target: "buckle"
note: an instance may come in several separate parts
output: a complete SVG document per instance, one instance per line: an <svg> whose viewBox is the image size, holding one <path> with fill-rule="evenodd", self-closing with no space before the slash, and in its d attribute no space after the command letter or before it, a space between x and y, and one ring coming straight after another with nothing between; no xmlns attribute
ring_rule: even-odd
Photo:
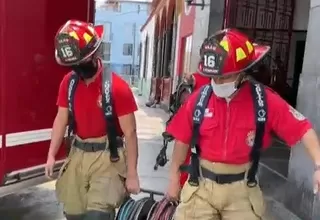
<svg viewBox="0 0 320 220"><path fill-rule="evenodd" d="M110 161L113 163L118 162L120 159L120 157L118 156L110 156Z"/></svg>
<svg viewBox="0 0 320 220"><path fill-rule="evenodd" d="M257 186L258 185L258 181L256 177L252 180L247 179L249 180L247 180L247 185L249 188L253 188Z"/></svg>
<svg viewBox="0 0 320 220"><path fill-rule="evenodd" d="M215 180L214 180L216 183L221 184L225 182L226 181L222 181L222 179L220 175L216 175L215 178Z"/></svg>

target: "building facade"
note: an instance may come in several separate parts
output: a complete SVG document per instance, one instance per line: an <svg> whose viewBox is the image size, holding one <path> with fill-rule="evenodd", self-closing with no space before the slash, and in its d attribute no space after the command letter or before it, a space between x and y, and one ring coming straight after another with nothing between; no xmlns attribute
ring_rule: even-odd
<svg viewBox="0 0 320 220"><path fill-rule="evenodd" d="M193 72L197 70L199 58L199 48L204 38L223 28L236 28L248 34L250 38L256 42L266 44L271 46L270 54L262 62L270 67L271 73L270 82L266 83L275 90L285 99L311 120L318 135L320 131L320 103L316 96L320 89L319 70L320 62L317 55L320 49L319 38L320 34L319 30L320 4L318 0L308 0L304 1L296 0L218 0L214 1L204 0L205 6L187 6L185 0L171 0L161 1L153 0L153 10L142 30L147 27L153 17L154 25L148 28L155 30L153 42L153 58L148 65L153 65L150 82L150 91L144 91L151 101L160 103L167 98L167 89L171 94L181 75L186 72ZM266 194L285 204L289 209L304 220L311 220L320 219L320 201L313 193L312 180L314 165L303 147L299 144L290 148L276 137L274 142L268 151L264 154L260 168L260 182ZM170 50L176 55L171 57L173 66L168 74L158 67L166 63L163 57L168 40L164 41L166 33L170 30L169 21L164 22L162 18L171 19L167 12L171 7L174 11L174 26L177 37L172 39ZM171 85L169 86L164 82L171 78ZM200 3L203 1L197 0L192 3ZM168 67L164 66L164 70Z"/></svg>
<svg viewBox="0 0 320 220"><path fill-rule="evenodd" d="M95 23L104 25L105 29L105 33L101 51L103 55L104 63L110 65L111 69L122 75L138 75L139 72L140 56L141 51L140 36L141 38L140 29L148 17L149 9L149 3L145 1L140 1L108 1L102 4L96 3L96 10Z"/></svg>

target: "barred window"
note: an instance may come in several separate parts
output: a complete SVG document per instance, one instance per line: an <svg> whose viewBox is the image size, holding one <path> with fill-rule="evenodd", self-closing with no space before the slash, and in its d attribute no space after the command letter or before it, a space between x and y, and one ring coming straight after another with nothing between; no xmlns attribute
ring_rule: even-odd
<svg viewBox="0 0 320 220"><path fill-rule="evenodd" d="M133 44L129 43L125 43L124 45L123 43L123 55L128 56L132 56L133 50Z"/></svg>
<svg viewBox="0 0 320 220"><path fill-rule="evenodd" d="M132 67L132 65L130 64L124 64L122 68L122 73L125 75L131 75Z"/></svg>
<svg viewBox="0 0 320 220"><path fill-rule="evenodd" d="M110 61L111 55L111 43L109 42L102 42L101 45L100 50L100 54L103 60L106 61Z"/></svg>

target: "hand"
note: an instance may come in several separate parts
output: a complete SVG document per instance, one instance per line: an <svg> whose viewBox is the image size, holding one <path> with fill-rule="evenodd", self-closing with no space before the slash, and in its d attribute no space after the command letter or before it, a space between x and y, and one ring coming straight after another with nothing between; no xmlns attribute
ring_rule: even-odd
<svg viewBox="0 0 320 220"><path fill-rule="evenodd" d="M179 199L181 189L180 184L180 175L178 175L174 177L170 179L170 180L166 195L169 200L174 201L178 201Z"/></svg>
<svg viewBox="0 0 320 220"><path fill-rule="evenodd" d="M140 191L140 187L139 178L137 173L133 173L135 174L129 174L126 179L126 183L125 181L126 187L128 192L134 194L138 194Z"/></svg>
<svg viewBox="0 0 320 220"><path fill-rule="evenodd" d="M52 179L53 175L53 170L55 163L55 157L53 156L48 155L48 156L45 168L45 176L50 179Z"/></svg>

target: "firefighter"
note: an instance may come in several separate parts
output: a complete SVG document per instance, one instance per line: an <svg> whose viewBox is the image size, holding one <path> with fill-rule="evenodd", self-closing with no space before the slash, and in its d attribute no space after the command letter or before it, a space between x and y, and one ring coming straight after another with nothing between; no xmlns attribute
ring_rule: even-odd
<svg viewBox="0 0 320 220"><path fill-rule="evenodd" d="M320 148L317 136L310 122L300 113L289 105L277 94L270 89L254 81L250 81L244 72L253 66L267 54L270 48L266 46L254 44L249 40L247 36L234 29L225 29L206 39L201 46L204 51L201 58L200 72L211 79L211 85L206 86L193 93L187 101L179 110L167 128L167 132L171 134L175 139L167 196L172 199L180 198L181 202L177 208L174 219L179 220L191 220L195 219L208 220L226 219L231 220L243 219L248 220L258 220L263 216L265 207L262 193L256 178L257 167L259 163L260 149L264 149L271 144L272 136L270 132L274 132L291 147L301 140L312 157L314 165L314 182L315 192L318 188L320 183ZM189 179L180 192L180 173L184 162L190 146L192 150L191 166L187 167L189 174Z"/></svg>
<svg viewBox="0 0 320 220"><path fill-rule="evenodd" d="M128 193L136 194L140 191L137 169L137 142L136 125L134 113L137 107L133 94L127 83L114 73L110 72L112 81L109 93L113 101L112 108L115 114L115 121L114 130L107 131L103 110L102 89L102 80L105 69L97 53L103 38L103 26L93 26L92 24L76 20L69 20L58 30L55 40L55 52L56 60L60 65L69 67L73 70L65 75L60 85L57 101L58 111L54 121L51 141L46 166L46 175L52 178L55 157L63 140L68 122L70 102L69 91L72 85L69 78L75 76L79 78L74 95L74 117L75 125L74 138L69 155L60 171L56 185L56 192L58 200L63 203L65 215L68 220L101 220L114 219L116 208L120 206ZM111 141L107 133L116 130L120 136L125 138L125 149L121 143L116 148L117 159L113 161L111 155Z"/></svg>

